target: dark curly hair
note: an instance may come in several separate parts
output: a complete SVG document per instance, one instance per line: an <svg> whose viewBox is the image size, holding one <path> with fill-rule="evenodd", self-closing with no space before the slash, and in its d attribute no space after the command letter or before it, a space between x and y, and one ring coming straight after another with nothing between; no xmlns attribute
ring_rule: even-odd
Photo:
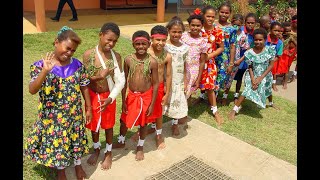
<svg viewBox="0 0 320 180"><path fill-rule="evenodd" d="M119 37L120 35L120 30L118 25L112 22L107 22L109 23L105 23L101 28L100 32L103 33L108 33L106 32L110 31L114 33Z"/></svg>
<svg viewBox="0 0 320 180"><path fill-rule="evenodd" d="M161 25L158 25L154 26L151 30L151 35L156 34L162 34L167 36L168 34L167 28Z"/></svg>

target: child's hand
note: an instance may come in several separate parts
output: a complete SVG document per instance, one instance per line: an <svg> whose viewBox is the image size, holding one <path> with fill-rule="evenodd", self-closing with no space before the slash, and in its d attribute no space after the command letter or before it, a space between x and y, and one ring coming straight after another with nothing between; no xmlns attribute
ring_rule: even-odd
<svg viewBox="0 0 320 180"><path fill-rule="evenodd" d="M228 66L227 69L227 74L231 74L233 67L234 66Z"/></svg>
<svg viewBox="0 0 320 180"><path fill-rule="evenodd" d="M116 68L118 68L116 66L112 68L108 68L108 67L105 69L100 70L100 75L102 78L103 79L107 77L107 76L111 74L112 71Z"/></svg>
<svg viewBox="0 0 320 180"><path fill-rule="evenodd" d="M149 107L146 113L147 116L150 116L153 112L154 106L149 105Z"/></svg>
<svg viewBox="0 0 320 180"><path fill-rule="evenodd" d="M240 63L237 59L234 63L234 66L239 66L240 64Z"/></svg>
<svg viewBox="0 0 320 180"><path fill-rule="evenodd" d="M48 53L47 51L46 56L44 59L42 56L43 62L43 70L47 71L48 72L52 70L55 64L55 62L53 60L54 55L53 52Z"/></svg>
<svg viewBox="0 0 320 180"><path fill-rule="evenodd" d="M192 87L193 89L193 91L195 91L199 88L200 84L200 80L196 80Z"/></svg>
<svg viewBox="0 0 320 180"><path fill-rule="evenodd" d="M101 110L98 110L98 113L102 112L106 109L107 105L111 104L112 100L109 96L108 98L99 100L99 102L103 102L101 105L97 107L99 109Z"/></svg>
<svg viewBox="0 0 320 180"><path fill-rule="evenodd" d="M126 103L123 103L122 106L122 112L126 114L128 113L127 107Z"/></svg>
<svg viewBox="0 0 320 180"><path fill-rule="evenodd" d="M162 106L167 105L168 95L167 94L163 96L161 104Z"/></svg>
<svg viewBox="0 0 320 180"><path fill-rule="evenodd" d="M251 80L252 89L255 90L256 84L254 80Z"/></svg>
<svg viewBox="0 0 320 180"><path fill-rule="evenodd" d="M254 80L255 84L259 85L262 80L262 77L260 76L254 79L256 80L255 81Z"/></svg>
<svg viewBox="0 0 320 180"><path fill-rule="evenodd" d="M89 124L91 122L92 118L92 108L88 108L87 110L86 108L86 124Z"/></svg>

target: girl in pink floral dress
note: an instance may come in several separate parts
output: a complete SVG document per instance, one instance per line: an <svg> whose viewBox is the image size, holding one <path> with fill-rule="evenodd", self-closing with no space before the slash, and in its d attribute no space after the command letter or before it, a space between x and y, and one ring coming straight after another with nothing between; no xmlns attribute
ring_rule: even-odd
<svg viewBox="0 0 320 180"><path fill-rule="evenodd" d="M194 14L190 15L190 16L187 20L189 24L189 31L182 34L181 40L182 42L190 47L186 60L186 69L185 88L186 98L188 99L191 95L193 93L199 88L201 77L204 67L204 63L207 56L206 51L207 53L207 38L201 37L200 33L203 26L204 20L202 16L199 11L196 10Z"/></svg>

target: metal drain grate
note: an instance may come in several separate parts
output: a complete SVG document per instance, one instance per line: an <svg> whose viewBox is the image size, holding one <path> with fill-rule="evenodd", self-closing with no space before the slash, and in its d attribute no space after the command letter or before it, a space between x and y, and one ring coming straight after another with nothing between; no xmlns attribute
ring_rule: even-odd
<svg viewBox="0 0 320 180"><path fill-rule="evenodd" d="M165 170L156 174L146 178L146 180L199 180L233 180L232 178L228 176L208 165L203 162L194 156L189 156L189 157L182 161L174 164L172 166Z"/></svg>

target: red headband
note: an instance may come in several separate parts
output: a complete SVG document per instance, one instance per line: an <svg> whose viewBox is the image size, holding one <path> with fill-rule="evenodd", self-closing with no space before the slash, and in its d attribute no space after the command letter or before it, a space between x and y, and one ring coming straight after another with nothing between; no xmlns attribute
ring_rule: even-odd
<svg viewBox="0 0 320 180"><path fill-rule="evenodd" d="M147 38L143 37L137 37L132 41L135 42L139 40L143 40L149 42L149 40Z"/></svg>
<svg viewBox="0 0 320 180"><path fill-rule="evenodd" d="M294 23L297 23L297 19L293 20L290 22Z"/></svg>
<svg viewBox="0 0 320 180"><path fill-rule="evenodd" d="M162 34L154 34L152 35L151 36L151 37L156 38L167 38L167 36Z"/></svg>

